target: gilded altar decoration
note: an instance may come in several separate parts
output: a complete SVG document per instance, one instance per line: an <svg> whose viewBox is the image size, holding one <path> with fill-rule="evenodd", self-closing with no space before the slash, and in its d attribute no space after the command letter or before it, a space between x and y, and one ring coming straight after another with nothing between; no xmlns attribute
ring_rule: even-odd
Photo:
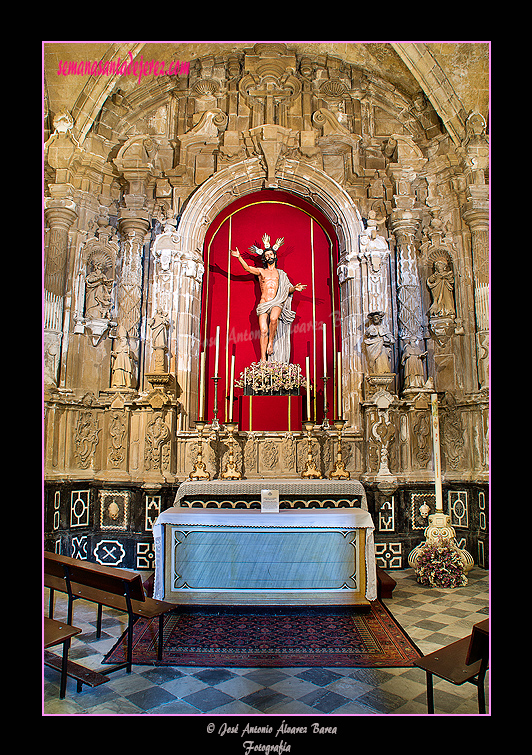
<svg viewBox="0 0 532 755"><path fill-rule="evenodd" d="M239 379L235 382L235 386L243 389L245 395L298 395L301 387L305 387L307 383L302 373L300 365L271 361L264 362L260 361L253 363L242 372Z"/></svg>

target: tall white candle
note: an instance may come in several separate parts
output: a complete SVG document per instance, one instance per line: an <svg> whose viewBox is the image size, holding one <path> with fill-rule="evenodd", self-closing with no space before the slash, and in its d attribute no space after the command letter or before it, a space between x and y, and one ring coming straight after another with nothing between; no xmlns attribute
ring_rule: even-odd
<svg viewBox="0 0 532 755"><path fill-rule="evenodd" d="M310 358L308 355L306 358L306 396L307 416L307 420L310 420L310 403L311 405L310 396Z"/></svg>
<svg viewBox="0 0 532 755"><path fill-rule="evenodd" d="M219 350L220 330L220 326L217 326L216 333L216 345L215 360L215 364L214 377L218 377L219 359Z"/></svg>
<svg viewBox="0 0 532 755"><path fill-rule="evenodd" d="M231 361L230 384L229 407L229 422L232 422L233 416L234 385L235 361L235 355L232 355Z"/></svg>
<svg viewBox="0 0 532 755"><path fill-rule="evenodd" d="M438 408L438 397L437 393L431 393L431 400L432 428L434 466L435 482L436 512L443 512L442 479L441 469L440 446L439 419Z"/></svg>
<svg viewBox="0 0 532 755"><path fill-rule="evenodd" d="M327 375L327 363L326 342L326 325L327 324L323 323L323 376L326 377Z"/></svg>
<svg viewBox="0 0 532 755"><path fill-rule="evenodd" d="M342 420L343 412L343 407L342 384L342 356L340 351L337 354L337 418Z"/></svg>
<svg viewBox="0 0 532 755"><path fill-rule="evenodd" d="M200 357L200 385L199 408L199 419L202 420L204 419L204 407L205 385L205 351L202 351Z"/></svg>

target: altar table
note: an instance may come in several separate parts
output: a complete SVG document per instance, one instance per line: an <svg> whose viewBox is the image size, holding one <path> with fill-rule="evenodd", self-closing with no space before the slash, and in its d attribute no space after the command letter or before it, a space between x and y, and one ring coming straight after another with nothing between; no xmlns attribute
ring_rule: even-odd
<svg viewBox="0 0 532 755"><path fill-rule="evenodd" d="M201 498L220 501L231 500L234 504L241 496L252 497L260 503L262 488L278 490L280 499L289 502L295 499L304 500L308 503L314 501L318 502L339 500L348 504L347 508L361 508L367 511L367 501L365 491L361 482L357 480L348 480L275 478L261 479L236 480L185 481L179 486L174 502L174 506L180 506L187 501L192 502Z"/></svg>
<svg viewBox="0 0 532 755"><path fill-rule="evenodd" d="M154 597L183 605L282 605L305 606L332 605L362 606L377 598L376 573L373 538L374 526L370 514L361 508L315 509L282 509L274 513L253 509L228 509L172 507L161 513L154 526L156 562Z"/></svg>

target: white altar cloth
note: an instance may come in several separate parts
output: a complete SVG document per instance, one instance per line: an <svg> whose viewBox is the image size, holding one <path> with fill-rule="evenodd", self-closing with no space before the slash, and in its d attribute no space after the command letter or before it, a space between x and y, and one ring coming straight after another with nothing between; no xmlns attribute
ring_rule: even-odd
<svg viewBox="0 0 532 755"><path fill-rule="evenodd" d="M233 499L240 495L248 495L257 494L259 501L261 489L270 489L279 490L280 499L285 495L299 495L311 498L315 495L351 498L360 496L360 507L367 511L367 503L365 491L361 482L357 480L316 480L272 478L264 479L257 479L240 480L184 481L179 487L174 502L174 506L180 506L182 500L187 497L212 495L214 497L229 496Z"/></svg>
<svg viewBox="0 0 532 755"><path fill-rule="evenodd" d="M161 513L157 519L153 529L156 563L154 586L154 598L164 599L165 550L164 537L165 524L180 526L224 527L229 524L251 528L281 527L286 528L294 527L317 528L323 527L345 529L365 529L365 568L366 586L365 597L369 602L377 598L377 584L373 534L374 526L370 513L360 508L322 509L282 509L277 513L265 513L258 509L228 509L172 507Z"/></svg>

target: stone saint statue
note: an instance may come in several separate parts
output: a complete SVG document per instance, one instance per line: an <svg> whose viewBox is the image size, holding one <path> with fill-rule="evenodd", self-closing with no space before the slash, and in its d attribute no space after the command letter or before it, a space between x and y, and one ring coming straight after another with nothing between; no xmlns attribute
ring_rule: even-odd
<svg viewBox="0 0 532 755"><path fill-rule="evenodd" d="M364 341L370 374L381 374L390 373L391 369L389 357L386 347L392 346L393 340L383 324L384 317L384 313L380 311L376 311L368 314L369 325L366 329L364 337Z"/></svg>
<svg viewBox="0 0 532 755"><path fill-rule="evenodd" d="M166 349L167 345L167 334L170 323L167 314L162 309L158 308L154 316L150 319L149 324L152 331L152 340L153 348Z"/></svg>
<svg viewBox="0 0 532 755"><path fill-rule="evenodd" d="M103 255L97 255L92 260L92 271L87 275L85 280L86 292L85 313L87 318L109 318L111 306L111 297L110 293L113 285L113 280L105 278L105 271L108 264L107 258Z"/></svg>
<svg viewBox="0 0 532 755"><path fill-rule="evenodd" d="M132 384L132 374L133 370L132 357L130 349L128 336L123 326L120 326L118 334L118 346L110 353L114 359L112 370L111 388L131 388Z"/></svg>
<svg viewBox="0 0 532 755"><path fill-rule="evenodd" d="M284 242L284 238L279 238L271 247L269 235L264 234L263 238L264 250L254 245L248 250L262 257L263 269L251 266L244 261L238 249L230 253L240 261L244 270L257 276L259 281L261 298L256 310L259 319L260 335L261 361L265 362L269 358L277 362L289 363L290 359L290 327L295 317L295 313L291 309L292 294L296 291L303 291L307 286L300 283L292 285L287 275L284 271L277 268L277 251Z"/></svg>
<svg viewBox="0 0 532 755"><path fill-rule="evenodd" d="M439 259L434 262L434 273L428 278L427 285L432 295L433 301L429 311L429 316L454 316L455 312L453 289L454 289L454 278L453 273L445 259Z"/></svg>
<svg viewBox="0 0 532 755"><path fill-rule="evenodd" d="M412 337L405 345L400 363L404 366L404 388L409 389L423 387L425 383L422 359L427 356L428 351L421 351L418 340Z"/></svg>

